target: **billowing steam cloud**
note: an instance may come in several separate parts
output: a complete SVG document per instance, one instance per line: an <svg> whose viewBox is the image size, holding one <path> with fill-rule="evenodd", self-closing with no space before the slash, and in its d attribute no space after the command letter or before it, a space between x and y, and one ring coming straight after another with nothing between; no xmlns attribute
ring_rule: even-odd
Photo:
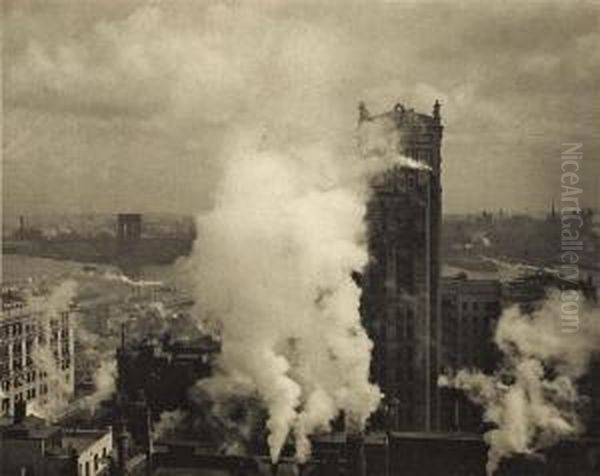
<svg viewBox="0 0 600 476"><path fill-rule="evenodd" d="M102 402L109 399L115 391L117 370L115 355L116 349L116 339L98 335L88 329L87 323L83 321L82 316L81 315L75 324L75 334L77 342L77 347L76 364L79 369L85 370L91 375L94 387L94 391L78 402L80 409L84 407L94 412L98 406Z"/></svg>
<svg viewBox="0 0 600 476"><path fill-rule="evenodd" d="M272 461L276 461L289 435L294 436L297 458L303 462L310 454L309 434L328 429L331 421L344 409L350 425L361 428L380 401L380 391L368 381L371 343L361 325L358 309L360 291L350 276L353 271L360 271L367 262L364 215L372 179L394 166L426 170L427 166L398 155L394 141L378 136L394 132L375 130L366 136L359 130L359 153L338 156L330 145L269 147L263 141L241 140L225 158L224 176L217 195L214 209L198 218L199 235L192 260L195 269L197 306L203 317L202 325L217 332L222 340L222 352L218 376L204 385L224 389L226 395L258 395L268 412L267 427Z"/></svg>
<svg viewBox="0 0 600 476"><path fill-rule="evenodd" d="M373 131L358 147L370 160L359 160L355 145L356 104L362 91L351 78L362 70L357 56L337 27L322 28L307 21L267 15L267 28L257 18L256 9L222 5L207 10L204 34L185 45L185 51L197 52L177 77L182 84L177 93L183 117L219 125L220 153L199 157L199 161L213 160L206 173L220 174L210 210L198 216L198 238L189 264L196 284L195 299L201 326L218 333L223 343L217 376L206 385L222 389L225 396L258 398L267 411L268 441L272 460L277 460L288 436L294 437L298 459L305 459L309 452L308 436L326 427L344 409L350 423L360 428L380 401L380 391L368 381L371 343L360 323L358 308L360 291L351 278L352 271L360 271L367 261L364 217L370 178L392 164L427 170L425 165L400 157L395 151L397 142L384 138L381 146L364 149L362 144L391 131ZM199 84L209 93L200 100L185 87Z"/></svg>
<svg viewBox="0 0 600 476"><path fill-rule="evenodd" d="M290 431L294 434L298 457L305 460L309 451L307 435L328 428L329 422L344 409L357 427L361 427L379 402L379 390L368 382L371 343L361 326L358 312L359 290L351 278L351 272L364 267L367 257L363 244L366 179L362 188L354 181L359 173L348 173L352 183L344 183L346 171L357 168L349 157L344 169L335 169L336 161L322 153L317 162L301 155L317 153L309 150L295 155L245 149L230 158L214 210L198 218L199 236L195 250L198 307L203 313L206 324L219 331L222 341L219 378L238 383L226 386L230 391L247 392L249 388L258 394L268 410L267 426L272 460L276 461ZM323 169L331 173L323 177Z"/></svg>
<svg viewBox="0 0 600 476"><path fill-rule="evenodd" d="M523 315L516 306L505 311L498 324L494 340L504 355L503 366L496 375L487 375L477 371L462 370L452 377L440 377L440 385L463 390L472 401L484 408L484 419L496 426L484 436L489 446L487 472L491 476L498 468L501 460L515 454L530 454L552 445L562 438L577 435L583 428L578 412L581 402L577 387L578 379L584 375L592 358L600 351L600 313L597 308L587 310L580 315L579 329L575 332L565 332L562 321L560 293L553 293L539 310L530 315Z"/></svg>

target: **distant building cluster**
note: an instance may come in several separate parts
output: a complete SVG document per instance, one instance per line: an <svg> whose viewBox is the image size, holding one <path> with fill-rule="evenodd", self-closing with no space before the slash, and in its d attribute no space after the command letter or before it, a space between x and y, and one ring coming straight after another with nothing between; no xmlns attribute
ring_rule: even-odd
<svg viewBox="0 0 600 476"><path fill-rule="evenodd" d="M27 218L20 216L18 228L7 227L3 234L2 253L87 262L137 265L152 264L171 264L179 257L189 254L195 235L195 226L191 217L166 215L150 216L137 213L120 213L115 216L107 215L82 216L70 222L69 217L42 217L37 219L35 225L30 224Z"/></svg>
<svg viewBox="0 0 600 476"><path fill-rule="evenodd" d="M15 223L4 221L3 226L3 237L5 241L36 241L40 240L61 241L107 239L122 239L124 231L130 237L136 236L146 238L182 238L194 236L194 225L192 217L183 215L127 213L119 213L115 215L106 214L72 215L33 215L29 216L20 215Z"/></svg>

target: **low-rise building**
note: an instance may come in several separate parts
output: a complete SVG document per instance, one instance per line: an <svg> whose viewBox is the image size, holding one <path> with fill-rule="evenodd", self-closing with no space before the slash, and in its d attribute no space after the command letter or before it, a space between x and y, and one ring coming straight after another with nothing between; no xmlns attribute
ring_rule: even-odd
<svg viewBox="0 0 600 476"><path fill-rule="evenodd" d="M69 429L63 430L62 437L62 446L68 449L74 450L77 456L77 462L78 476L94 476L106 474L110 466L110 460L113 449L113 436L111 428L105 429Z"/></svg>
<svg viewBox="0 0 600 476"><path fill-rule="evenodd" d="M48 424L44 419L31 415L26 416L25 404L21 400L17 405L13 422L0 425L0 469L2 475L35 476L95 476L108 475L113 451L112 428L88 430L76 429L64 429L58 426Z"/></svg>
<svg viewBox="0 0 600 476"><path fill-rule="evenodd" d="M457 369L478 369L487 373L493 371L498 362L499 354L493 342L494 333L497 321L501 313L501 303L502 291L500 281L491 279L479 280L467 279L464 275L451 278L443 278L441 282L441 358L445 372L451 372ZM481 409L470 402L462 392L447 389L442 392L441 405L442 424L446 429L457 430L477 431L481 424Z"/></svg>

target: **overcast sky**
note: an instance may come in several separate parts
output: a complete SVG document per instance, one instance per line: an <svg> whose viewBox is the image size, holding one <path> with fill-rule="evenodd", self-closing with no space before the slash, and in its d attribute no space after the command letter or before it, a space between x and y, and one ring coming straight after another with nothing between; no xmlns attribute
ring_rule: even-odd
<svg viewBox="0 0 600 476"><path fill-rule="evenodd" d="M351 137L357 118L357 103L364 99L372 113L389 109L398 101L428 114L435 99L440 98L445 132L443 151L444 208L448 213L503 208L534 211L547 208L552 199L560 200L560 154L563 142L582 142L584 154L581 176L588 206L598 206L599 160L600 2L432 2L390 1L377 5L373 2L212 2L175 0L160 2L80 0L11 0L4 4L3 54L3 196L5 213L117 211L124 210L196 212L208 207L220 173L220 160L233 124L263 127L266 134L293 137L317 124L323 136Z"/></svg>

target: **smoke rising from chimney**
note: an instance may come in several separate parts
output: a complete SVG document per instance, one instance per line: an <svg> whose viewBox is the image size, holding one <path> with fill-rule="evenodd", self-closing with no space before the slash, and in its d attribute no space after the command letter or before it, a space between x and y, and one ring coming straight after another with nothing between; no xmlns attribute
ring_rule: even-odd
<svg viewBox="0 0 600 476"><path fill-rule="evenodd" d="M358 148L347 150L355 136L320 137L303 129L297 140L290 140L290 131L281 141L275 124L273 137L268 123L257 129L246 122L233 129L228 147L222 157L224 174L218 188L213 209L199 216L197 222L198 237L189 264L196 283L195 297L202 328L214 331L222 341L222 351L216 376L201 386L226 389L222 396L257 395L268 412L267 425L271 460L276 462L289 436L293 437L298 461L306 461L310 454L309 435L329 429L330 422L344 410L351 428L362 429L381 398L380 390L369 382L371 343L360 323L359 308L360 291L351 277L352 271L361 271L367 261L365 211L373 179L394 167L405 167L427 171L427 165L402 156L397 151L396 142L385 134L397 135L396 130L372 130L366 135L358 131Z"/></svg>
<svg viewBox="0 0 600 476"><path fill-rule="evenodd" d="M361 427L379 402L379 390L368 382L371 343L361 325L358 310L359 290L351 278L351 271L362 269L367 259L364 243L364 214L367 186L344 182L347 171L362 166L356 158L335 159L319 151L306 150L293 154L243 147L229 159L214 210L198 218L199 235L192 260L197 284L196 299L206 327L217 330L222 342L219 370L211 385L225 379L230 383L222 386L230 392L255 392L268 410L267 428L272 460L276 462L290 432L294 435L298 459L305 460L309 453L308 434L324 429L344 409L356 426ZM322 170L330 170L330 177L322 175Z"/></svg>
<svg viewBox="0 0 600 476"><path fill-rule="evenodd" d="M561 328L561 306L560 293L554 291L539 309L528 315L522 314L517 306L507 309L500 318L495 335L495 342L504 355L501 369L495 375L487 375L479 371L461 370L454 376L440 376L439 385L464 391L470 400L484 408L484 420L493 424L495 428L486 433L485 438L489 446L487 468L487 474L492 475L499 467L501 460L516 454L534 454L566 437L579 435L584 428L578 411L583 403L577 387L578 381L587 371L591 359L600 353L600 313L597 308L587 307L580 317L580 328L578 332L566 333Z"/></svg>

